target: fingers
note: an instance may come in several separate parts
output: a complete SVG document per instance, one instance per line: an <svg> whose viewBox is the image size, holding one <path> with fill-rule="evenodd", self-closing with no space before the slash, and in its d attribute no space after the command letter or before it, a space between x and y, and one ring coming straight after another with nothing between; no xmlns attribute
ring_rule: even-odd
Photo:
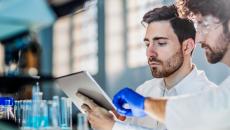
<svg viewBox="0 0 230 130"><path fill-rule="evenodd" d="M87 112L87 114L91 112L92 111L88 105L87 104L83 104L81 107L86 114Z"/></svg>
<svg viewBox="0 0 230 130"><path fill-rule="evenodd" d="M111 112L118 120L123 121L127 118L126 117L118 114L115 110L116 109L112 109Z"/></svg>
<svg viewBox="0 0 230 130"><path fill-rule="evenodd" d="M111 112L114 116L118 117L120 115L115 111L117 110L113 109L108 112Z"/></svg>
<svg viewBox="0 0 230 130"><path fill-rule="evenodd" d="M90 109L90 108L87 104L83 104L81 107L83 110L87 115L87 119L90 123L90 124L94 126L95 124L95 116L96 116L92 109Z"/></svg>
<svg viewBox="0 0 230 130"><path fill-rule="evenodd" d="M124 102L122 101L123 99L121 97L119 93L118 94L114 96L113 100L113 104L117 107L115 108L121 108L122 107Z"/></svg>
<svg viewBox="0 0 230 130"><path fill-rule="evenodd" d="M106 109L99 107L100 106L93 108L95 109L90 109L85 103L83 106L82 104L82 108L87 114L87 118L93 128L104 130L108 130L108 128L104 128L110 126L111 122L115 121L113 119L113 115L106 110Z"/></svg>
<svg viewBox="0 0 230 130"><path fill-rule="evenodd" d="M93 109L99 105L95 104L93 100L82 94L78 92L77 91L76 95L84 104L89 105L87 106L91 109Z"/></svg>
<svg viewBox="0 0 230 130"><path fill-rule="evenodd" d="M100 118L97 114L92 111L88 111L87 115L87 119L92 126L95 126L96 125L98 120L100 120Z"/></svg>
<svg viewBox="0 0 230 130"><path fill-rule="evenodd" d="M114 96L113 101L113 103L116 107L116 109L118 113L119 114L125 116L130 116L131 114L131 110L129 109L124 108L124 105L128 103L127 102L124 97L124 94L123 93L127 90L125 89L124 89L120 91Z"/></svg>
<svg viewBox="0 0 230 130"><path fill-rule="evenodd" d="M127 116L132 116L132 112L131 109L117 109L117 111L120 115Z"/></svg>
<svg viewBox="0 0 230 130"><path fill-rule="evenodd" d="M115 99L117 100L113 100L114 105L115 104L117 112L120 114L125 115L123 114L127 112L124 112L128 110L129 109L124 108L124 104L126 104L125 100L124 102L123 99L119 98L120 97L116 97L113 99L117 98Z"/></svg>
<svg viewBox="0 0 230 130"><path fill-rule="evenodd" d="M126 103L128 103L126 96L128 95L131 90L132 92L132 90L128 88L125 88L121 90L114 96L113 100L113 104L118 108L123 108L123 105Z"/></svg>

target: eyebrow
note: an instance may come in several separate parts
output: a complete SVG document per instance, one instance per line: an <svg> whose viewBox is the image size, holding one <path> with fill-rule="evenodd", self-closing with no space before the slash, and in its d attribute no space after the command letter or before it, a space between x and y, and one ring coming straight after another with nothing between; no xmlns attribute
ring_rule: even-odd
<svg viewBox="0 0 230 130"><path fill-rule="evenodd" d="M166 39L167 40L169 38L165 37L155 37L151 40L156 41L162 39ZM144 41L149 41L149 39L145 38L144 37Z"/></svg>

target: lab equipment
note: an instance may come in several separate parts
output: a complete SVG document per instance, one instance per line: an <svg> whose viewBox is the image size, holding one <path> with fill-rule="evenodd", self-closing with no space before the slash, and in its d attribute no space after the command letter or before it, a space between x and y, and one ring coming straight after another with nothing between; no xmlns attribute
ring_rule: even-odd
<svg viewBox="0 0 230 130"><path fill-rule="evenodd" d="M87 119L86 115L82 113L78 113L77 118L78 116L77 120L78 124L77 122L77 130L90 130Z"/></svg>
<svg viewBox="0 0 230 130"><path fill-rule="evenodd" d="M13 109L14 107L14 99L11 97L0 97L0 119L6 119L10 120L8 119L13 119L15 118Z"/></svg>
<svg viewBox="0 0 230 130"><path fill-rule="evenodd" d="M61 100L61 106L60 104L61 112L61 123L60 127L63 129L72 129L72 105L71 101L67 98L66 97L62 97Z"/></svg>

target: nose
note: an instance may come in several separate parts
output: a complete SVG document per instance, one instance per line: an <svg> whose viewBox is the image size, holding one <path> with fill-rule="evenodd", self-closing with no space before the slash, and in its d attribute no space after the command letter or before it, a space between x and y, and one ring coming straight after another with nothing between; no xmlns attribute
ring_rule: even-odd
<svg viewBox="0 0 230 130"><path fill-rule="evenodd" d="M146 50L147 56L148 57L157 57L157 51L155 50L157 50L155 46L153 45L155 44L150 43L148 47L147 48L147 52Z"/></svg>

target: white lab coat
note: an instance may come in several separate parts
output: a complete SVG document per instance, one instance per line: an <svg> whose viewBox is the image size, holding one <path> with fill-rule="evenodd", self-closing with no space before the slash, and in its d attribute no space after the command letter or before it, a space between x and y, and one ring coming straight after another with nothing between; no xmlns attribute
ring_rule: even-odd
<svg viewBox="0 0 230 130"><path fill-rule="evenodd" d="M138 87L136 91L140 94L146 97L155 97L174 96L186 94L196 93L201 91L205 91L212 88L216 87L216 85L209 81L203 71L198 71L194 64L194 67L193 69L188 75L172 88L170 90L166 89L165 84L163 78L156 78L145 82L145 83ZM165 130L166 128L165 126L152 118L148 116L147 116L143 118L135 118L135 117L127 119L126 122L116 122L112 130L142 130L149 128L156 130ZM133 125L134 123L135 127Z"/></svg>
<svg viewBox="0 0 230 130"><path fill-rule="evenodd" d="M210 90L204 93L200 93L194 96L190 96L183 98L176 98L168 101L166 109L166 118L165 123L169 129L170 130L230 130L230 75L219 87L213 90Z"/></svg>

